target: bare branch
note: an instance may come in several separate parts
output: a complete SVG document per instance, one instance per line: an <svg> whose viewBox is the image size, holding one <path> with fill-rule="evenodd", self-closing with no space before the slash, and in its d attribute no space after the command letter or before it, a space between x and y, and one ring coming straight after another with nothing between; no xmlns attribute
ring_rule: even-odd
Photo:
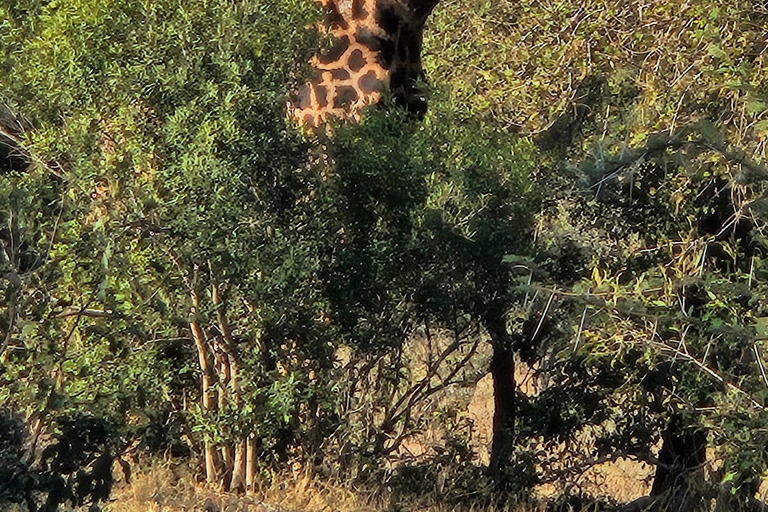
<svg viewBox="0 0 768 512"><path fill-rule="evenodd" d="M731 383L726 381L722 376L686 352L682 351L678 348L672 347L662 342L658 342L650 341L649 344L653 347L660 349L663 352L671 352L673 356L694 365L711 378L716 381L724 384L729 389L747 398L752 405L761 410L766 408L745 391Z"/></svg>

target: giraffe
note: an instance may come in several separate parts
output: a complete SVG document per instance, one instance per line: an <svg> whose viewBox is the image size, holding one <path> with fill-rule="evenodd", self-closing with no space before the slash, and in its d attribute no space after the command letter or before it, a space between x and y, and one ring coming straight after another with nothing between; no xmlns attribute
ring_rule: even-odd
<svg viewBox="0 0 768 512"><path fill-rule="evenodd" d="M359 119L361 111L368 105L376 104L388 90L395 102L421 119L426 111L426 99L417 86L417 80L422 77L421 54L423 28L429 15L439 0L317 0L326 12L325 27L332 38L331 48L314 56L310 64L315 70L315 78L299 89L292 113L299 123L309 127L318 127L330 117L341 119Z"/></svg>

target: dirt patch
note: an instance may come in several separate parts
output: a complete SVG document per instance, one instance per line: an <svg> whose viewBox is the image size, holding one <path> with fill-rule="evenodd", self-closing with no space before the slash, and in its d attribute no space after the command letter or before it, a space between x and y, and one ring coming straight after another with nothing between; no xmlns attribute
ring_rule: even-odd
<svg viewBox="0 0 768 512"><path fill-rule="evenodd" d="M648 494L651 486L654 468L648 464L627 459L620 460L599 464L576 476L570 483L583 492L592 496L609 498L621 502L628 502ZM493 398L493 385L490 373L478 382L469 404L467 414L474 427L473 446L478 464L487 465L490 459L490 448L492 440ZM520 391L529 396L535 396L538 392L538 380L534 371L523 363L519 362L516 365L516 378ZM557 486L548 484L539 486L535 490L535 494L544 497L553 496L563 491Z"/></svg>

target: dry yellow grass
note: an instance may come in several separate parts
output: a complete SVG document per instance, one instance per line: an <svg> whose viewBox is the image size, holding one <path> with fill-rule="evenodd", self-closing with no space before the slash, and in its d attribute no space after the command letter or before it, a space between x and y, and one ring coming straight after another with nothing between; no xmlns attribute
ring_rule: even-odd
<svg viewBox="0 0 768 512"><path fill-rule="evenodd" d="M192 475L184 467L172 468L166 465L158 465L135 475L131 484L121 482L116 485L111 502L102 507L104 512L297 512L383 512L390 510L385 500L373 498L340 483L310 481L301 475L281 475L252 495L244 496L220 492L196 483ZM491 506L482 508L457 505L450 507L446 506L418 507L419 512L543 512L545 508L529 505L512 510Z"/></svg>

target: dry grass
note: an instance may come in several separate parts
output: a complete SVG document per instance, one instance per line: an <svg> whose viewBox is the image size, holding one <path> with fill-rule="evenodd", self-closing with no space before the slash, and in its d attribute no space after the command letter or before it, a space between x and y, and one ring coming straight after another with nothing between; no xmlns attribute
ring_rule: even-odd
<svg viewBox="0 0 768 512"><path fill-rule="evenodd" d="M311 481L300 475L281 475L252 495L244 496L219 492L196 483L192 475L183 466L175 469L165 465L159 465L136 474L131 484L121 483L117 485L111 502L103 507L104 512L308 512L383 512L391 510L383 500L370 497L341 483ZM457 505L452 507L444 506L418 507L419 512L511 512L513 510L491 506L480 508ZM515 508L513 512L544 512L543 506L528 505Z"/></svg>
<svg viewBox="0 0 768 512"><path fill-rule="evenodd" d="M191 469L184 465L156 464L150 468L136 473L130 485L119 481L113 493L113 501L103 508L105 512L274 512L383 512L388 510L387 498L382 492L373 497L345 482L310 480L304 472L279 475L263 485L252 495L242 496L220 492L198 484ZM592 468L578 479L581 489L591 495L609 497L624 503L646 494L652 469L631 461L617 461ZM474 429L473 448L478 457L477 463L487 462L490 444L493 409L492 384L489 375L477 383L467 412ZM414 507L420 512L501 512L505 510L492 506L483 508L454 506ZM516 377L528 393L535 392L522 365L517 365L521 373ZM555 496L558 490L551 486L540 486L535 494L541 497ZM543 505L528 505L515 508L515 512L543 512ZM420 439L413 439L413 445L419 444Z"/></svg>
<svg viewBox="0 0 768 512"><path fill-rule="evenodd" d="M654 468L645 463L627 459L619 459L598 464L575 476L568 484L591 496L607 498L620 503L626 503L649 494ZM468 408L468 415L474 424L475 438L478 442L473 448L478 458L477 463L487 464L490 458L489 450L492 436L493 396L492 376L488 375L478 382ZM522 392L530 396L538 392L533 372L525 364L518 361L516 365L516 379ZM537 486L534 490L534 495L541 497L554 497L562 492L561 486L550 484ZM550 453L549 456L558 456L565 459L567 455Z"/></svg>

